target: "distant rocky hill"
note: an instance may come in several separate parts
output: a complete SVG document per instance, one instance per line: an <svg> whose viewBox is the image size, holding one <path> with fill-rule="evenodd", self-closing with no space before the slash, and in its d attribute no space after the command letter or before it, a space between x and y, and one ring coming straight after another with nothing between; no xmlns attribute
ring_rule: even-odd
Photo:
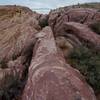
<svg viewBox="0 0 100 100"><path fill-rule="evenodd" d="M4 6L0 6L0 100L66 100L82 100L96 100L100 100L100 42L100 9L98 3L93 4L87 4L67 7L63 7L52 10L49 14L39 14L30 10L29 8L15 5L11 6L10 5Z"/></svg>
<svg viewBox="0 0 100 100"><path fill-rule="evenodd" d="M92 8L100 10L100 3L87 3L83 4L79 4L75 6L80 6L84 8Z"/></svg>

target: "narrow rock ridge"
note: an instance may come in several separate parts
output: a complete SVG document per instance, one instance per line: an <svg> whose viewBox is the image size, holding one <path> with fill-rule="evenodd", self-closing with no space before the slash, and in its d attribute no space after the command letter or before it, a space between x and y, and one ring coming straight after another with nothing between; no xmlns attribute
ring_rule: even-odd
<svg viewBox="0 0 100 100"><path fill-rule="evenodd" d="M67 64L66 64L63 56L61 52L61 51L58 50L56 46L52 31L50 27L46 27L39 33L37 33L37 37L38 39L33 50L33 54L31 63L29 68L28 79L25 88L23 92L22 100L43 100L64 100L65 98L68 100L80 99L89 100L96 100L92 88L86 83L84 79L79 72L71 67Z"/></svg>

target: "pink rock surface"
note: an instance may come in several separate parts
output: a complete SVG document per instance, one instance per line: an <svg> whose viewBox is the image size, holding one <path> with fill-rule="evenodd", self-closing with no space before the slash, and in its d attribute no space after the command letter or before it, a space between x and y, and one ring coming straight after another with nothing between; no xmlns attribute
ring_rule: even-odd
<svg viewBox="0 0 100 100"><path fill-rule="evenodd" d="M0 92L4 90L10 91L11 88L16 88L17 86L16 84L16 87L11 87L11 85L15 83L15 78L17 81L24 80L25 76L24 74L26 70L30 63L32 52L36 39L35 40L35 35L40 29L40 27L38 21L39 14L36 13L31 11L30 9L26 7L16 6L0 6L0 82ZM6 98L7 95L4 96L5 98L4 99L0 93L0 99L1 100L6 100ZM17 94L15 93L10 94L10 95L16 94L17 97ZM7 100L12 98L9 97ZM16 89L15 92L17 92ZM22 85L21 83L20 85ZM20 92L20 89L19 90Z"/></svg>
<svg viewBox="0 0 100 100"><path fill-rule="evenodd" d="M81 41L79 42L84 42L84 44L91 46L93 46L97 48L97 49L100 48L100 36L96 34L98 33L92 32L92 31L88 26L96 22L99 22L100 20L100 13L99 11L95 9L85 8L78 8L68 7L70 8L66 7L64 7L54 10L52 10L49 14L49 18L48 22L52 29L55 36L57 37L58 35L62 36L62 35L66 37L72 41L74 42L76 41L74 41L70 38L69 37L70 33L71 34L73 38L75 36L77 40ZM86 24L84 25L81 24Z"/></svg>
<svg viewBox="0 0 100 100"><path fill-rule="evenodd" d="M58 26L61 28L57 28L55 32L56 37L57 36L59 35L63 35L68 36L66 35L71 34L75 36L82 42L83 42L88 45L92 47L93 46L97 48L98 49L100 49L100 36L94 32L85 25L79 23L73 22L66 22L65 24L64 22L62 26Z"/></svg>
<svg viewBox="0 0 100 100"><path fill-rule="evenodd" d="M19 57L24 48L24 47L29 40L34 37L34 34L40 30L40 27L38 23L38 14L34 13L30 10L28 8L12 6L8 7L10 6L3 6L5 7L0 7L0 11L3 11L1 12L0 21L0 60L2 60L3 59L8 61L13 59L14 58ZM9 12L9 13L6 12L10 11Z"/></svg>
<svg viewBox="0 0 100 100"><path fill-rule="evenodd" d="M100 12L99 11L95 9L85 8L73 8L69 7L71 8L63 7L62 8L54 10L49 13L49 24L53 29L58 27L59 26L63 24L63 22L76 22L86 24L92 23L90 22L100 21Z"/></svg>
<svg viewBox="0 0 100 100"><path fill-rule="evenodd" d="M69 100L96 100L94 93L92 89L85 81L83 77L78 71L74 69L66 63L63 56L61 51L56 47L55 41L50 27L45 27L41 32L37 33L37 41L33 50L33 54L31 62L29 69L28 78L25 88L23 92L22 99L20 100L66 100L64 99Z"/></svg>
<svg viewBox="0 0 100 100"><path fill-rule="evenodd" d="M13 84L15 78L17 78L17 80L22 82L21 86L24 83L25 87L21 88L19 88L20 94L18 95L15 93L16 96L10 99L17 100L71 100L96 100L94 93L92 89L86 82L84 78L79 72L79 71L73 68L68 64L65 61L64 56L60 49L56 46L55 40L53 35L53 31L57 39L58 39L58 44L62 42L61 47L65 41L67 41L65 45L69 47L70 52L73 48L73 43L75 47L81 45L81 41L85 41L85 43L87 42L92 46L98 48L100 47L100 36L93 32L89 29L87 25L96 21L100 21L100 12L97 12L97 10L90 9L76 8L77 9L69 8L65 8L53 11L48 15L41 15L31 11L31 10L25 7L15 6L0 6L0 82L0 88L1 90L6 89L10 89L12 88L8 88ZM49 21L49 25L53 28L48 27L44 28L41 32L41 28L47 25ZM28 72L28 77L27 84L23 82L26 82L27 74ZM2 98L0 94L0 100L6 100ZM25 74L27 70L29 66L29 71ZM61 35L63 37L57 37L57 36ZM74 22L69 22L69 21L73 21ZM86 25L82 25L84 24L88 24ZM68 47L66 50L68 51ZM71 42L72 44L69 43Z"/></svg>

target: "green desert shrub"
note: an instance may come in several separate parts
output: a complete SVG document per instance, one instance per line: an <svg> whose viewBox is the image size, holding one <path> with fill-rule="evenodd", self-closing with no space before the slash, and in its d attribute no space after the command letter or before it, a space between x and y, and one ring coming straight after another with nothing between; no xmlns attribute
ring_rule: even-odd
<svg viewBox="0 0 100 100"><path fill-rule="evenodd" d="M99 92L100 88L100 52L97 52L89 49L85 47L81 47L77 49L76 49L70 54L69 61L70 64L81 72L85 77L88 83L92 86L96 93Z"/></svg>
<svg viewBox="0 0 100 100"><path fill-rule="evenodd" d="M4 86L0 88L0 100L11 100L19 95L20 89L21 87L20 83L21 85L19 78L18 80L18 76L14 77L16 76L8 75L10 76L6 76L6 78Z"/></svg>
<svg viewBox="0 0 100 100"><path fill-rule="evenodd" d="M5 60L1 60L0 63L0 68L3 68L1 69L7 68L7 62Z"/></svg>
<svg viewBox="0 0 100 100"><path fill-rule="evenodd" d="M90 28L95 32L100 35L100 21L99 21L97 22L96 22L90 25Z"/></svg>
<svg viewBox="0 0 100 100"><path fill-rule="evenodd" d="M46 26L48 26L48 16L46 15L47 16L43 15L45 16L41 16L39 20L39 24L42 28Z"/></svg>

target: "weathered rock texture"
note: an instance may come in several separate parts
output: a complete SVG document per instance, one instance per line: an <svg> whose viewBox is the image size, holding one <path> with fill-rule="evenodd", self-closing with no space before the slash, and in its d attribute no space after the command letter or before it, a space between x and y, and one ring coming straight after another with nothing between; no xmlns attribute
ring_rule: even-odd
<svg viewBox="0 0 100 100"><path fill-rule="evenodd" d="M63 37L63 35L67 37L71 35L70 34L77 37L80 41L92 47L94 46L95 47L100 49L100 36L92 31L85 25L79 23L73 22L66 22L68 23L63 23L63 26L59 28L56 29L56 33L55 34L59 36L60 35L62 35Z"/></svg>
<svg viewBox="0 0 100 100"><path fill-rule="evenodd" d="M69 39L75 43L74 39L75 40L77 40L83 43L84 44L88 45L92 47L94 46L95 48L100 50L100 36L96 33L91 30L88 26L94 23L95 22L100 21L100 12L98 12L98 10L91 9L85 8L69 8L65 7L65 8L58 9L50 12L49 16L49 20L48 21L50 26L51 26L54 33L56 37L60 35L60 36L64 36ZM82 25L85 24L87 25ZM73 37L75 38L72 38Z"/></svg>
<svg viewBox="0 0 100 100"><path fill-rule="evenodd" d="M73 68L65 61L64 56L70 53L73 51L73 48L81 46L83 44L83 40L86 45L87 41L91 47L92 46L96 48L96 49L100 47L100 36L95 33L96 32L91 31L88 26L100 20L100 13L96 10L91 9L75 8L67 8L67 7L51 11L49 15L41 15L31 11L31 10L25 7L16 6L16 5L14 6L0 6L0 100L66 100L64 99L71 100L96 100L94 93L92 89L85 81L82 75L77 70ZM46 27L41 32L41 29L48 25L51 27ZM63 50L61 51L59 48L59 46ZM65 51L63 56L62 51ZM57 44L58 46L55 45Z"/></svg>
<svg viewBox="0 0 100 100"><path fill-rule="evenodd" d="M11 60L15 58L16 58L16 56L20 55L24 48L25 44L27 44L28 41L33 37L34 37L34 34L39 31L40 27L38 24L37 18L38 18L36 14L29 11L26 11L29 9L22 10L25 8L22 8L14 6L15 7L11 6L13 7L5 7L0 9L2 14L0 18L0 59ZM11 14L10 19L8 16ZM4 18L5 15L8 18ZM3 17L4 19L1 18ZM9 13L7 13L8 11ZM9 11L10 9L10 12Z"/></svg>
<svg viewBox="0 0 100 100"><path fill-rule="evenodd" d="M38 23L38 19L40 15L34 12L34 13L29 9L25 7L15 6L2 6L4 7L0 7L0 67L3 69L0 69L0 80L2 81L0 85L0 89L1 88L5 87L7 90L13 83L15 78L17 78L17 80L24 80L22 79L26 77L24 75L26 71L30 63L33 47L35 43L36 39L35 40L35 35L39 30L40 32L40 27ZM0 94L0 100L9 100L6 97ZM10 84L11 82L12 84ZM1 89L0 91L1 93ZM11 77L13 78L10 78Z"/></svg>
<svg viewBox="0 0 100 100"><path fill-rule="evenodd" d="M55 31L56 29L57 28L63 24L63 22L76 22L84 24L88 24L92 22L99 21L100 21L100 12L98 10L86 8L76 8L68 7L64 7L62 8L61 8L54 10L49 13L49 25L52 26L52 27Z"/></svg>
<svg viewBox="0 0 100 100"><path fill-rule="evenodd" d="M74 48L77 48L81 46L85 46L91 48L89 49L93 50L97 52L100 52L100 34L99 36L100 30L99 32L100 28L100 10L88 8L80 8L73 6L71 7L64 7L57 9L53 10L49 13L49 17L48 22L49 26L51 26L53 32L56 39L57 44L62 50L66 59L68 60L68 55L76 49Z"/></svg>
<svg viewBox="0 0 100 100"><path fill-rule="evenodd" d="M41 32L37 33L37 41L33 50L33 54L31 63L29 69L28 79L27 83L23 92L22 100L63 100L67 99L68 100L82 100L80 99L89 100L96 100L93 91L88 85L85 81L84 79L79 72L71 67L67 64L66 64L63 56L59 49L56 46L52 31L50 27L45 27Z"/></svg>

